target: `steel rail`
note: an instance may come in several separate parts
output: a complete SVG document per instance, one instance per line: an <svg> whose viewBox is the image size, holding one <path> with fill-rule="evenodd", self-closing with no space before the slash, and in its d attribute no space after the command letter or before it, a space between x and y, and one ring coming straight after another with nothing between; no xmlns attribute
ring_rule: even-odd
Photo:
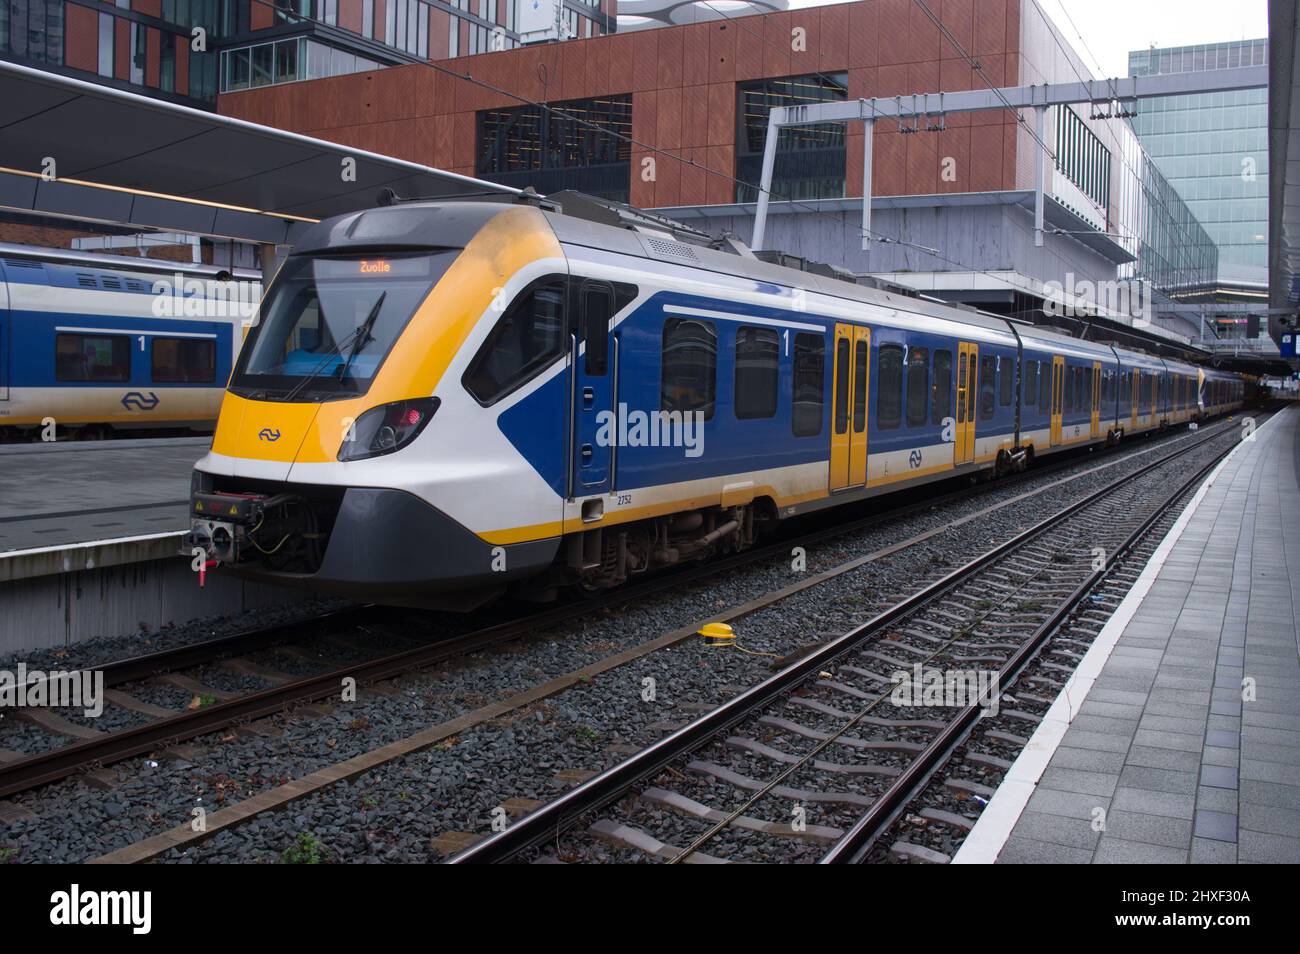
<svg viewBox="0 0 1300 954"><path fill-rule="evenodd" d="M962 709L872 804L864 814L820 860L821 864L860 863L867 856L878 839L913 800L921 794L935 772L947 761L954 750L965 742L987 700L979 699ZM1182 483L1106 558L1103 568L1094 571L1059 605L1050 618L1040 625L999 670L995 685L1001 687L1010 685L1048 639L1097 585L1193 487L1205 478L1233 448L1229 447Z"/></svg>
<svg viewBox="0 0 1300 954"><path fill-rule="evenodd" d="M1013 537L901 601L692 722L544 805L497 833L447 859L445 863L499 863L556 836L577 818L618 798L641 781L765 707L836 658L974 576L978 572L1143 475L1223 436L1222 430L1208 436L1121 477Z"/></svg>

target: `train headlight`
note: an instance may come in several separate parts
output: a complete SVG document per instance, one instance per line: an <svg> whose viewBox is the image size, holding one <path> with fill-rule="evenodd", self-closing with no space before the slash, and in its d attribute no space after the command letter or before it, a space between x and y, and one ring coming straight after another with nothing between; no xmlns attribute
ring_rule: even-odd
<svg viewBox="0 0 1300 954"><path fill-rule="evenodd" d="M372 408L361 415L355 422L337 454L338 461L360 460L395 452L411 442L421 431L436 411L440 402L438 398L404 400Z"/></svg>

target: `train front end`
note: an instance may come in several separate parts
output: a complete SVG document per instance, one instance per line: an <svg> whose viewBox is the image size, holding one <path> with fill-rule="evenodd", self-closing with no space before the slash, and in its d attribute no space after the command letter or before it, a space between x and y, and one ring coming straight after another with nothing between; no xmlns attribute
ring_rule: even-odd
<svg viewBox="0 0 1300 954"><path fill-rule="evenodd" d="M242 577L306 587L318 592L386 603L470 608L499 591L507 581L549 565L559 542L545 539L500 543L491 532L503 514L516 524L543 523L559 503L549 485L475 417L460 380L467 361L517 287L539 272L564 269L562 251L543 215L534 207L485 202L449 202L388 206L327 220L308 230L273 280L231 376L211 448L193 471L188 547L195 569L233 571ZM511 505L494 507L485 492L508 494L511 483L519 490Z"/></svg>

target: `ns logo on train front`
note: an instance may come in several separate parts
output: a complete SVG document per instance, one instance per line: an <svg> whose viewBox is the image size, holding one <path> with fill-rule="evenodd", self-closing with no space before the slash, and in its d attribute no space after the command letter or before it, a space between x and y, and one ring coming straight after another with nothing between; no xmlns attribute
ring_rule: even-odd
<svg viewBox="0 0 1300 954"><path fill-rule="evenodd" d="M1236 377L847 281L824 269L792 268L659 218L566 193L555 202L404 202L327 220L307 230L276 277L234 367L210 451L194 469L191 545L243 576L380 602L469 609L506 591L541 600L566 586L600 589L663 566L746 548L780 520L952 477L1019 469L1037 457L1221 412L1242 400Z"/></svg>

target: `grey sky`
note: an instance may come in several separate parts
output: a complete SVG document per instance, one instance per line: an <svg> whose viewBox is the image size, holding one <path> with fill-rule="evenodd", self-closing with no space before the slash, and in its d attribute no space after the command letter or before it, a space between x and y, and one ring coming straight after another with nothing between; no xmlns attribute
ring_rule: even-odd
<svg viewBox="0 0 1300 954"><path fill-rule="evenodd" d="M1039 0L1041 6L1090 67L1102 77L1127 75L1127 55L1130 50L1145 48L1154 42L1161 47L1167 47L1263 37L1267 35L1267 0ZM826 0L790 0L791 8L825 5ZM925 0L937 15L941 6L938 0Z"/></svg>

